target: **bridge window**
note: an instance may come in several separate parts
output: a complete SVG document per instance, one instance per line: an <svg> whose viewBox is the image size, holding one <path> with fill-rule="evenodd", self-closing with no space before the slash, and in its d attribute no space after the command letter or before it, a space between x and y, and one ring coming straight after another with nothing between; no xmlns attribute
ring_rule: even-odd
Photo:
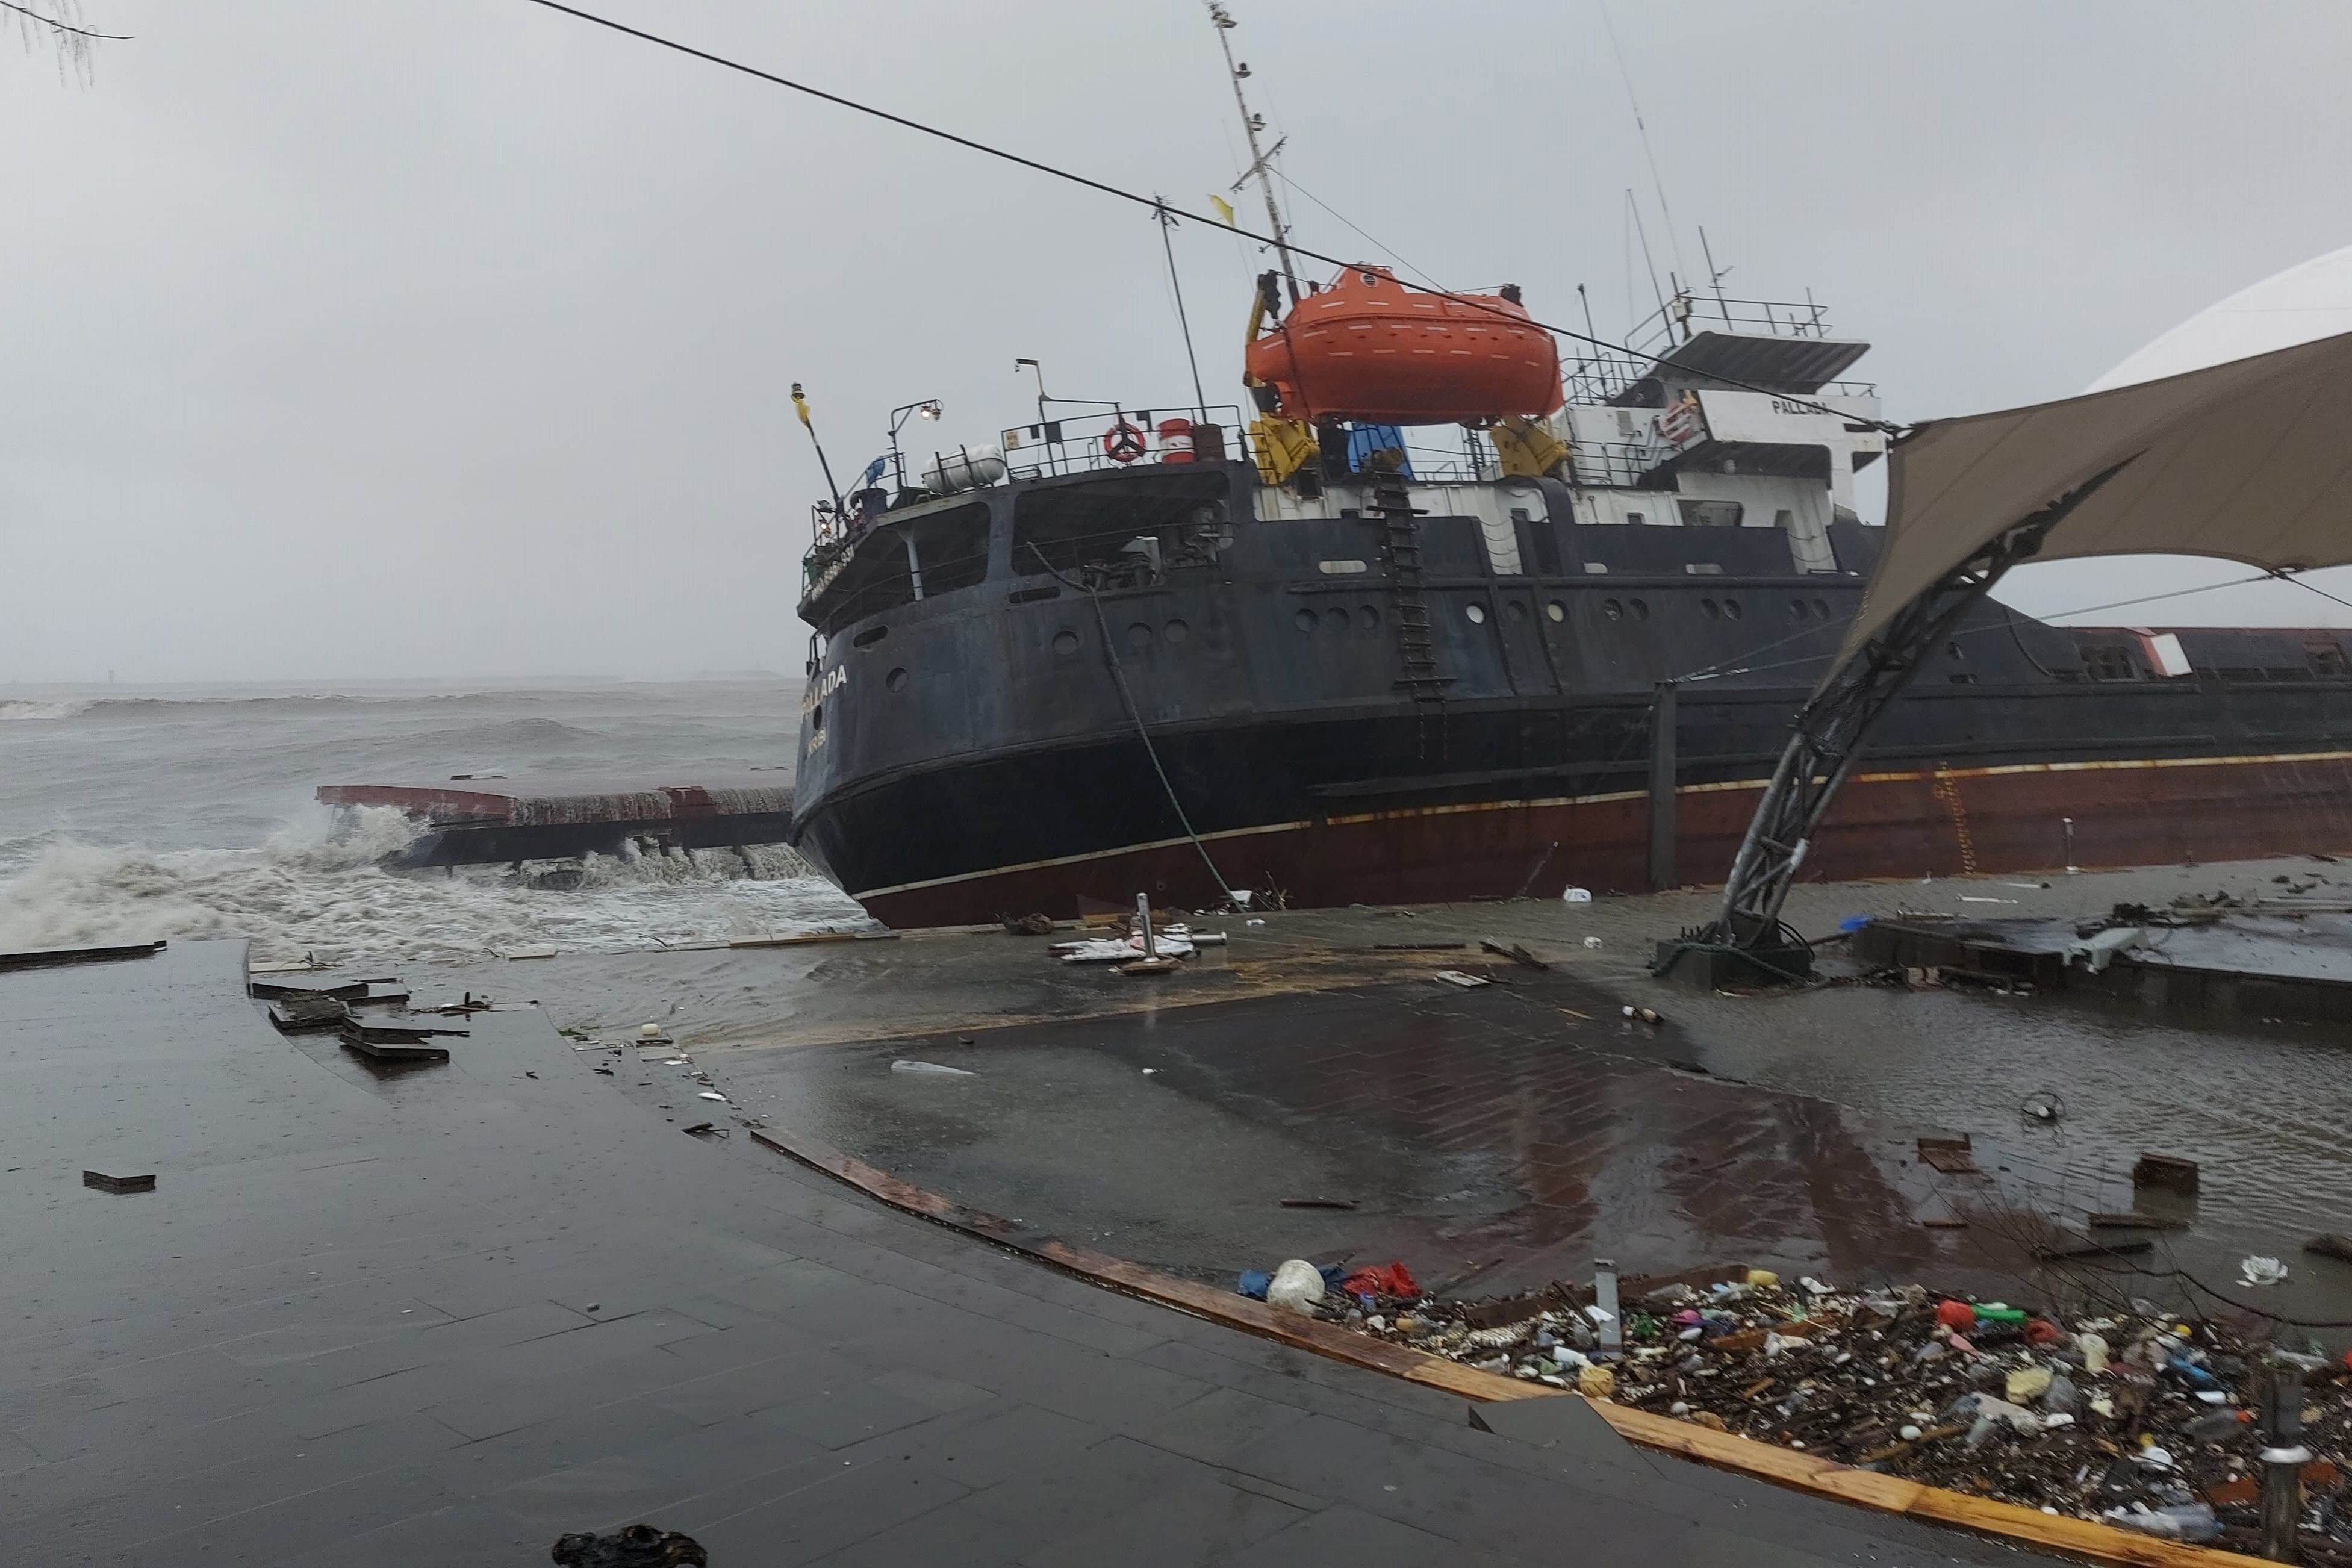
<svg viewBox="0 0 2352 1568"><path fill-rule="evenodd" d="M2128 647L2121 645L2100 645L2084 648L2084 663L2092 679L2098 681L2129 681L2138 679L2138 672Z"/></svg>
<svg viewBox="0 0 2352 1568"><path fill-rule="evenodd" d="M1728 528L1740 526L1745 506L1737 501L1681 499L1676 503L1683 523L1691 527L1718 527Z"/></svg>
<svg viewBox="0 0 2352 1568"><path fill-rule="evenodd" d="M1191 473L1134 473L1075 483L1045 486L1022 492L1014 501L1013 552L1015 572L1037 575L1047 569L1071 575L1088 569L1104 582L1153 580L1166 565L1213 559L1222 538L1230 480L1221 470Z"/></svg>
<svg viewBox="0 0 2352 1568"><path fill-rule="evenodd" d="M908 520L904 525L914 538L926 597L975 586L986 578L991 520L989 507L983 501Z"/></svg>

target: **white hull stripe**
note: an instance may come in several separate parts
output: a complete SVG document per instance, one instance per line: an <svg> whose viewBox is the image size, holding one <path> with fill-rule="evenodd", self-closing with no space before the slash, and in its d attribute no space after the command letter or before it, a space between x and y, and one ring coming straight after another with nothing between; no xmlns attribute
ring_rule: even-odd
<svg viewBox="0 0 2352 1568"><path fill-rule="evenodd" d="M1972 768L1856 773L1853 784L1890 784L2042 773L2352 762L2352 749L2318 752L2009 764ZM1448 815L1601 805L1646 800L1649 791L1643 789L1571 795L1455 804L1327 816L1321 825L1348 826ZM866 900L1189 845L1192 840L1181 836L853 892L851 898ZM1315 820L1296 820L1202 834L1203 843L1316 827ZM1770 781L1762 778L1677 785L1676 795L1763 790Z"/></svg>

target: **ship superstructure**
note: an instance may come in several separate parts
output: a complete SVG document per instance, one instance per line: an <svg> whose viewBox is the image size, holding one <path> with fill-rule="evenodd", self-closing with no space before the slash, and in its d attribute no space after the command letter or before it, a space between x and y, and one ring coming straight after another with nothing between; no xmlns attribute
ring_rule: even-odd
<svg viewBox="0 0 2352 1568"><path fill-rule="evenodd" d="M1709 300L1663 324L1672 339L1637 361L1570 360L1559 412L1470 429L1322 419L1302 443L1258 407L1121 407L1010 427L992 452L944 452L927 466L935 486L869 490L819 508L801 609L813 635L793 829L798 845L885 922L938 924L1154 898L1207 908L1234 891L1290 905L1500 897L1650 886L1657 689L1674 683L1675 876L1719 879L1795 710L1835 647L1874 561L1877 531L1853 515L1851 475L1884 450L1873 389L1842 380L1867 346L1835 334L1814 306ZM2243 856L2352 841L2352 685L2339 633L2055 627L1987 604L1898 702L1809 864L1818 875L1906 875Z"/></svg>

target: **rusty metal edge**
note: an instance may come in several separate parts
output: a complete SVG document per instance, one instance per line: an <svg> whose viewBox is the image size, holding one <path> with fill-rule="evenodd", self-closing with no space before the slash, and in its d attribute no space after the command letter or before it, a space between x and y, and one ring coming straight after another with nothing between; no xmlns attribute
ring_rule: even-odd
<svg viewBox="0 0 2352 1568"><path fill-rule="evenodd" d="M893 1207L1007 1248L1090 1283L1333 1359L1484 1402L1579 1396L1467 1367L1424 1352L1376 1341L1223 1290L1034 1233L1013 1222L920 1188L824 1142L786 1131L751 1128L749 1135L771 1151L827 1174ZM2121 1568L2273 1568L2261 1558L2134 1534L2105 1524L2056 1515L1859 1468L1601 1400L1591 1406L1628 1442L1823 1499L1946 1525Z"/></svg>

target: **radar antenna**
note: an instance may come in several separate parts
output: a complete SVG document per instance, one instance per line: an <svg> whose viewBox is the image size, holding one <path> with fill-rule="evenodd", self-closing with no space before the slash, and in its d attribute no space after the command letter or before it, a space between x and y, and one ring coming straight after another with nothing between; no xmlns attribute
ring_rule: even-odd
<svg viewBox="0 0 2352 1568"><path fill-rule="evenodd" d="M1251 165L1233 189L1236 190L1255 175L1263 192L1275 246L1291 304L1296 306L1301 296L1293 259L1286 243L1286 228L1273 186L1269 160L1284 145L1281 140L1270 150L1261 150L1260 135L1265 128L1263 118L1250 111L1241 85L1250 73L1246 62L1235 62L1227 34L1238 26L1221 0L1208 0L1208 10L1218 35L1252 156Z"/></svg>

